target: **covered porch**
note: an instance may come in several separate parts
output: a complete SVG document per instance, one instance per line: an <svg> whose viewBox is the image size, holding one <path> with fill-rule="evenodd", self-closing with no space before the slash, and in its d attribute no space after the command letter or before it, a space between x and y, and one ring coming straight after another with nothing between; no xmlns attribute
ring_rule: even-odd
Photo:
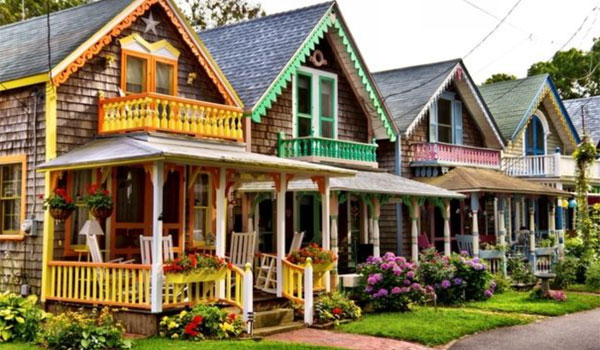
<svg viewBox="0 0 600 350"><path fill-rule="evenodd" d="M269 179L280 184L279 194L282 199L287 191L285 184L293 178L306 179L317 182L325 192L329 190L328 178L332 176L352 176L354 171L246 152L244 146L220 141L199 141L186 138L143 133L100 138L41 165L38 169L46 173L46 197L58 188L64 188L78 206L68 220L53 220L47 211L45 219L42 283L42 301L129 308L158 314L198 303L219 302L239 308L246 320L252 312L253 296L252 256L241 260L239 247L232 247L234 234L226 228L236 226L234 189L246 182ZM182 257L191 252L224 258L230 263L227 270L199 280L176 281L162 270L166 260ZM90 184L95 184L108 191L113 199L114 211L107 220L92 220L81 198ZM282 262L284 253L282 248L277 259Z"/></svg>

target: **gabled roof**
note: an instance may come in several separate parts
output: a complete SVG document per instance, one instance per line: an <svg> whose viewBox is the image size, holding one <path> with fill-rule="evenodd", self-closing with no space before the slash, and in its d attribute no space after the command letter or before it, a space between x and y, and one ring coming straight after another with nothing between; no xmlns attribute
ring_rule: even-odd
<svg viewBox="0 0 600 350"><path fill-rule="evenodd" d="M595 96L591 97L566 100L563 101L573 123L580 135L587 134L595 145L600 144L600 96ZM585 116L585 133L583 129L583 122L581 116L581 108L583 105Z"/></svg>
<svg viewBox="0 0 600 350"><path fill-rule="evenodd" d="M202 43L172 0L99 0L88 4L60 11L50 14L51 72L52 82L57 86L65 82L71 74L77 71L130 26L152 6L156 4L160 5L182 39L188 46L228 104L242 107L243 104ZM48 35L46 15L0 27L0 53L0 68L0 82L9 81L47 73L49 69L47 43Z"/></svg>
<svg viewBox="0 0 600 350"><path fill-rule="evenodd" d="M46 16L40 16L0 27L0 77L0 82L21 78L48 72L47 29ZM107 23L121 12L130 4L132 0L103 0L57 12L51 13L50 17L51 29L51 65L54 67Z"/></svg>
<svg viewBox="0 0 600 350"><path fill-rule="evenodd" d="M548 74L541 74L520 79L501 82L487 85L483 85L479 87L480 91L504 137L508 140L513 140L527 123L530 117L536 110L544 98L549 94L554 103L558 113L567 126L571 133L571 137L575 142L575 144L579 142L579 137L559 96L557 91Z"/></svg>
<svg viewBox="0 0 600 350"><path fill-rule="evenodd" d="M461 95L470 108L471 114L475 116L480 127L486 134L497 141L493 144L498 147L502 147L504 142L486 105L470 75L461 59L454 59L450 60L378 72L373 75L398 129L407 135L411 133L413 129L426 114L430 107L453 81L457 86Z"/></svg>
<svg viewBox="0 0 600 350"><path fill-rule="evenodd" d="M333 34L332 46L337 54L344 55L340 61L347 67L355 91L360 90L359 99L370 103L371 112L383 125L383 134L395 141L396 130L389 118L389 114L366 67L353 39L347 29L340 12L335 2L326 2L320 4L263 17L236 24L224 26L199 32L201 38L242 99L254 121L259 123L261 118L291 80L294 73L307 59L310 53L326 33Z"/></svg>

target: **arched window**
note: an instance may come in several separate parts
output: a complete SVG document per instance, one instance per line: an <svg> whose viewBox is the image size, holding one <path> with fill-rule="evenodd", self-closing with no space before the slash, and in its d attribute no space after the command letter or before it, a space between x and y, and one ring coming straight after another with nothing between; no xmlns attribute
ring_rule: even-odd
<svg viewBox="0 0 600 350"><path fill-rule="evenodd" d="M525 135L525 155L542 155L546 154L545 135L545 131L544 126L541 120L538 116L534 115L531 120L526 130Z"/></svg>

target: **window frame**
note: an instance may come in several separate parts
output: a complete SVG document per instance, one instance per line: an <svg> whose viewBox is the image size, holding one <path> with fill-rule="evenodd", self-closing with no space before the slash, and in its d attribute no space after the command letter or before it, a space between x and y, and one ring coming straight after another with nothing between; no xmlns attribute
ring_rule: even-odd
<svg viewBox="0 0 600 350"><path fill-rule="evenodd" d="M27 178L27 154L18 154L20 155L0 156L0 188L2 184L2 169L4 166L17 165L21 165L21 178L20 209L20 223L22 223L25 218L27 201L27 191L26 193L27 186L26 182ZM18 231L9 231L5 234L2 229L3 219L4 218L0 217L0 241L15 240L23 240L25 236L25 232L19 229ZM2 201L0 198L0 208ZM0 215L2 215L1 211Z"/></svg>
<svg viewBox="0 0 600 350"><path fill-rule="evenodd" d="M211 187L212 181L212 176L209 171L198 170L190 174L190 184L188 190L188 206L189 210L188 225L188 247L193 249L196 248L208 247L206 241L197 241L194 239L195 209L200 208L206 210L206 214L205 218L206 222L206 226L209 230L207 231L212 231L213 200L213 192ZM206 175L207 177L207 193L208 197L206 206L197 206L194 204L195 200L195 196L194 187L199 176Z"/></svg>
<svg viewBox="0 0 600 350"><path fill-rule="evenodd" d="M177 96L178 92L178 60L170 59L165 57L144 53L138 51L122 48L121 51L121 78L120 87L124 94L127 95L151 93L156 93L156 76L157 78L156 69L157 63L171 65L173 69L173 73L171 78L172 94L166 96ZM145 87L145 91L140 93L132 92L127 91L127 62L128 56L130 56L146 60L146 64L147 70L144 83Z"/></svg>
<svg viewBox="0 0 600 350"><path fill-rule="evenodd" d="M430 108L429 111L429 133L428 142L433 143L439 143L460 146L464 145L464 122L462 119L463 104L461 99L457 98L457 93L449 91L444 91ZM439 100L446 100L450 102L450 124L439 124ZM450 142L439 142L439 126L441 125L445 127L450 127ZM458 130L460 132L461 140L457 139ZM460 115L457 115L457 108L460 107ZM432 126L435 126L435 130L432 132ZM458 118L460 118L460 123L458 123Z"/></svg>
<svg viewBox="0 0 600 350"><path fill-rule="evenodd" d="M547 137L549 133L547 123L545 116L538 111L532 115L529 122L524 129L523 134L523 156L543 156L548 154L547 143ZM537 139L541 136L543 139L543 147L541 154L528 154L529 149L527 144L528 138L527 133L530 127L533 127L534 123L539 125L541 131L541 135L538 134L535 129L532 131L533 141L533 146L537 151Z"/></svg>
<svg viewBox="0 0 600 350"><path fill-rule="evenodd" d="M454 97L445 96L441 96L436 102L438 106L437 105L436 112L437 113L436 120L436 125L437 129L436 134L437 138L437 142L451 144L455 144L454 135L455 122L454 121L455 116L454 115L454 105L455 101ZM449 120L450 124L444 124L440 123L440 118L439 110L440 110L439 106L440 100L444 100L449 102L450 113ZM440 125L443 127L450 128L450 142L443 142L439 141L440 131Z"/></svg>
<svg viewBox="0 0 600 350"><path fill-rule="evenodd" d="M325 79L333 82L333 117L328 119L333 119L333 139L338 139L338 76L330 72L302 66L297 69L292 86L292 91L293 129L293 137L298 138L299 121L300 113L298 113L298 95L297 91L298 85L297 80L300 75L308 76L311 80L311 116L311 137L322 137L321 126L321 107L322 103L321 98L321 81Z"/></svg>
<svg viewBox="0 0 600 350"><path fill-rule="evenodd" d="M330 122L332 125L333 139L338 139L337 126L337 79L324 75L319 75L318 82L318 98L319 105L318 109L319 123L319 136L324 138L323 134L322 125L323 121ZM324 117L322 113L322 107L323 103L322 94L322 83L325 82L331 82L332 92L331 100L332 110L332 117Z"/></svg>

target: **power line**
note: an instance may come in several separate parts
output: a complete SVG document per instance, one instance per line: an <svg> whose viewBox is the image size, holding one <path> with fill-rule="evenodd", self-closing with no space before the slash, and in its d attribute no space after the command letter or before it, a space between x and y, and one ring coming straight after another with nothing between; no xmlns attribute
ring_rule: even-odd
<svg viewBox="0 0 600 350"><path fill-rule="evenodd" d="M467 58L470 55L478 48L496 31L506 20L512 13L521 2L523 0L518 0L507 13L497 24L486 36L467 53L463 58Z"/></svg>
<svg viewBox="0 0 600 350"><path fill-rule="evenodd" d="M591 14L597 10L599 6L595 6L586 16L580 25L577 29L571 36L557 51L562 51L574 38L581 30L589 18ZM553 56L546 60L549 61Z"/></svg>

